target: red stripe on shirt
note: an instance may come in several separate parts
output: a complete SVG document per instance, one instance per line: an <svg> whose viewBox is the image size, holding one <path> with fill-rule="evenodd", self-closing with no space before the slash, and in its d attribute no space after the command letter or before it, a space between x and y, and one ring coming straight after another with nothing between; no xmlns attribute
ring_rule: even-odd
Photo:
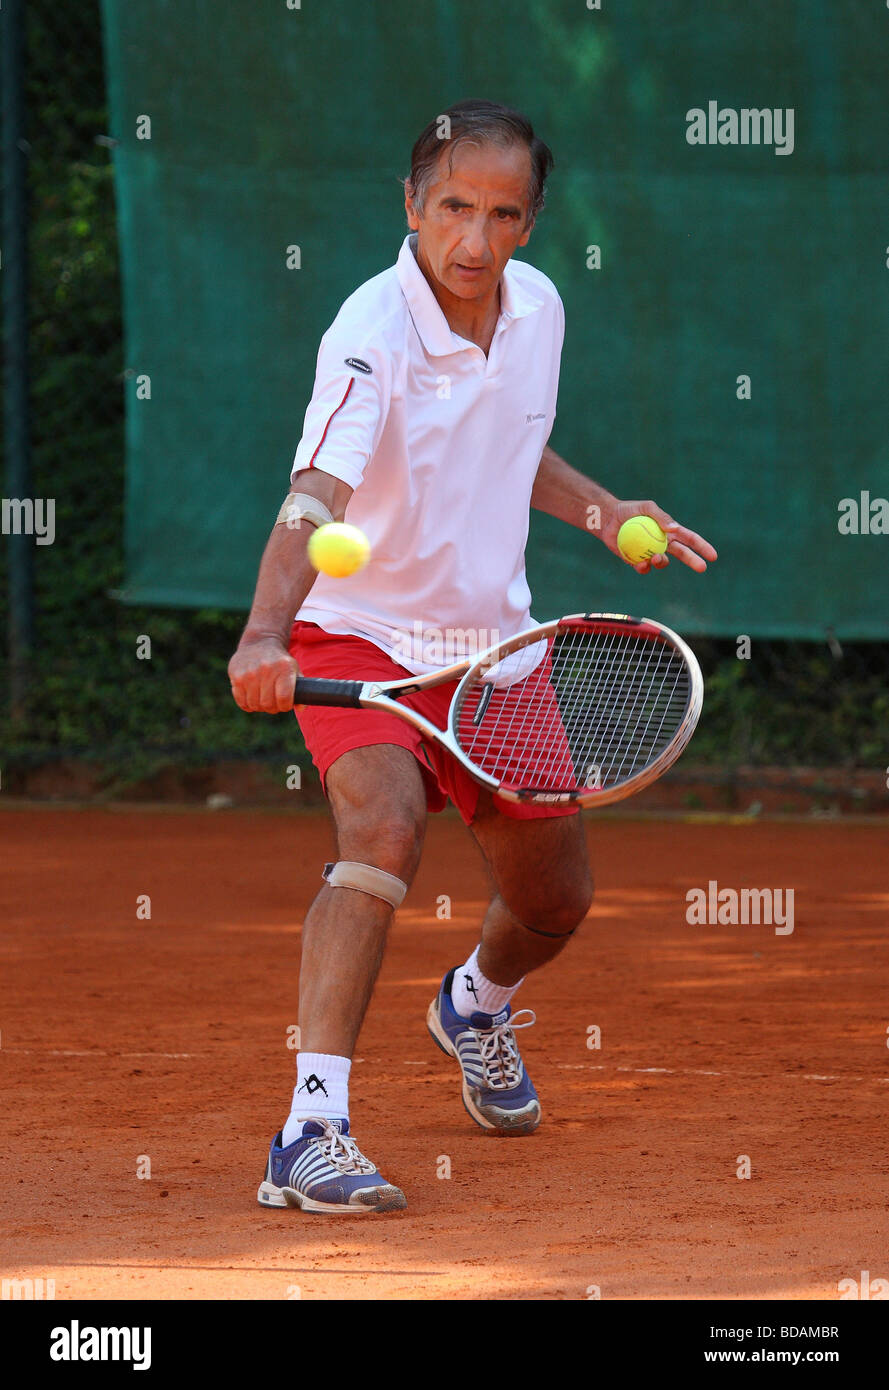
<svg viewBox="0 0 889 1390"><path fill-rule="evenodd" d="M354 378L351 378L341 402L331 414L326 424L320 441L310 460L309 467L314 467L315 460L324 442L331 423L335 415L342 407L346 401L354 383Z"/></svg>

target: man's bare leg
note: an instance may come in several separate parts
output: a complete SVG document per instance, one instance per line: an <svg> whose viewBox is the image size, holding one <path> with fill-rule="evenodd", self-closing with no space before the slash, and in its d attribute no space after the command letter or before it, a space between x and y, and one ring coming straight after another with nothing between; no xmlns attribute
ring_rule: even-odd
<svg viewBox="0 0 889 1390"><path fill-rule="evenodd" d="M489 795L484 794L471 829L487 861L497 890L483 921L478 963L486 979L508 987L558 955L589 909L593 888L582 817L577 816L521 820L511 819L495 811Z"/></svg>
<svg viewBox="0 0 889 1390"><path fill-rule="evenodd" d="M281 1136L271 1144L265 1177L258 1191L258 1203L272 1207L295 1206L314 1212L391 1212L403 1210L407 1202L401 1189L388 1183L357 1146L348 1126L348 1085L351 1057L380 967L393 910L389 902L363 890L324 884L304 921L300 981L300 1046L293 1106ZM335 825L338 862L351 861L410 883L419 861L425 826L426 802L422 776L412 753L395 745L377 745L344 753L328 770L326 786Z"/></svg>
<svg viewBox="0 0 889 1390"><path fill-rule="evenodd" d="M503 1012L524 975L551 960L563 947L589 908L593 890L580 816L518 821L496 812L489 794L483 794L471 829L487 860L496 890L482 925L481 942L464 966L452 971L427 1012L427 1025L437 1043L461 1064L463 1106L483 1129L501 1134L522 1135L533 1133L540 1121L540 1103L522 1062L514 1032L525 1024L503 1018Z"/></svg>
<svg viewBox="0 0 889 1390"><path fill-rule="evenodd" d="M302 1051L351 1057L370 1000L382 960L393 909L386 901L361 891L324 884L303 922L299 1013ZM375 745L347 752L332 765L327 774L327 792L335 824L338 859L371 865L410 883L418 865L425 831L426 799L422 776L414 755L396 745Z"/></svg>

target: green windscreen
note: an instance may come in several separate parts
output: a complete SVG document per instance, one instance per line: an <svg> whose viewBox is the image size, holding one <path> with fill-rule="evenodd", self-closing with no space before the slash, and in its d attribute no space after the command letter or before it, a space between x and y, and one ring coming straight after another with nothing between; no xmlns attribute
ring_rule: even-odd
<svg viewBox="0 0 889 1390"><path fill-rule="evenodd" d="M889 12L875 0L685 1L675 5L629 0L591 10L580 0L259 0L104 0L105 29L124 277L127 378L127 599L133 602L247 608L263 546L285 491L312 384L318 341L347 295L394 261L406 229L400 180L421 127L456 100L478 95L522 108L556 155L545 208L522 256L552 277L566 305L567 327L553 448L623 498L653 499L716 544L721 558L703 579L677 565L643 580L586 534L534 513L527 559L536 619L587 609L651 614L689 633L866 638L887 634L885 538L877 499L889 497L889 268ZM842 502L866 492L874 508L870 534L844 534ZM688 111L704 112L703 143L689 143Z"/></svg>

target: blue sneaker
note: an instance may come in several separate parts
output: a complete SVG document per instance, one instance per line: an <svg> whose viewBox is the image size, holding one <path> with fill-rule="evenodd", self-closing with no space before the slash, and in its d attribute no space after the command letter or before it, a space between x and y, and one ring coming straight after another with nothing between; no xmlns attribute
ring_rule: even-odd
<svg viewBox="0 0 889 1390"><path fill-rule="evenodd" d="M272 1207L297 1207L310 1212L341 1212L346 1213L387 1212L404 1209L407 1205L403 1191L385 1182L374 1164L361 1154L355 1141L349 1136L349 1120L318 1117L304 1121L302 1136L285 1148L281 1147L282 1133L278 1133L271 1143L265 1175L256 1195L260 1205Z"/></svg>
<svg viewBox="0 0 889 1390"><path fill-rule="evenodd" d="M427 1014L427 1028L442 1051L458 1060L463 1076L462 1096L465 1109L483 1129L507 1135L522 1135L532 1133L540 1123L541 1110L536 1091L525 1070L514 1035L514 1029L531 1026L537 1019L531 1010L521 1010L513 1017L509 1005L495 1016L477 1010L467 1019L455 1013L451 998L451 987L455 970L451 970L444 978L438 994L429 1007ZM515 1022L523 1013L531 1015L525 1022Z"/></svg>

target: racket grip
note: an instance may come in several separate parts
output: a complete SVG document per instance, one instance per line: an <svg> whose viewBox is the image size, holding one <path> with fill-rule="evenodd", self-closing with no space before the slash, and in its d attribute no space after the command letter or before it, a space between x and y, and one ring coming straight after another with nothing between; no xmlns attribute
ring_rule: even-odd
<svg viewBox="0 0 889 1390"><path fill-rule="evenodd" d="M321 679L317 678L297 678L294 688L294 705L349 707L360 708L363 683L355 681Z"/></svg>

